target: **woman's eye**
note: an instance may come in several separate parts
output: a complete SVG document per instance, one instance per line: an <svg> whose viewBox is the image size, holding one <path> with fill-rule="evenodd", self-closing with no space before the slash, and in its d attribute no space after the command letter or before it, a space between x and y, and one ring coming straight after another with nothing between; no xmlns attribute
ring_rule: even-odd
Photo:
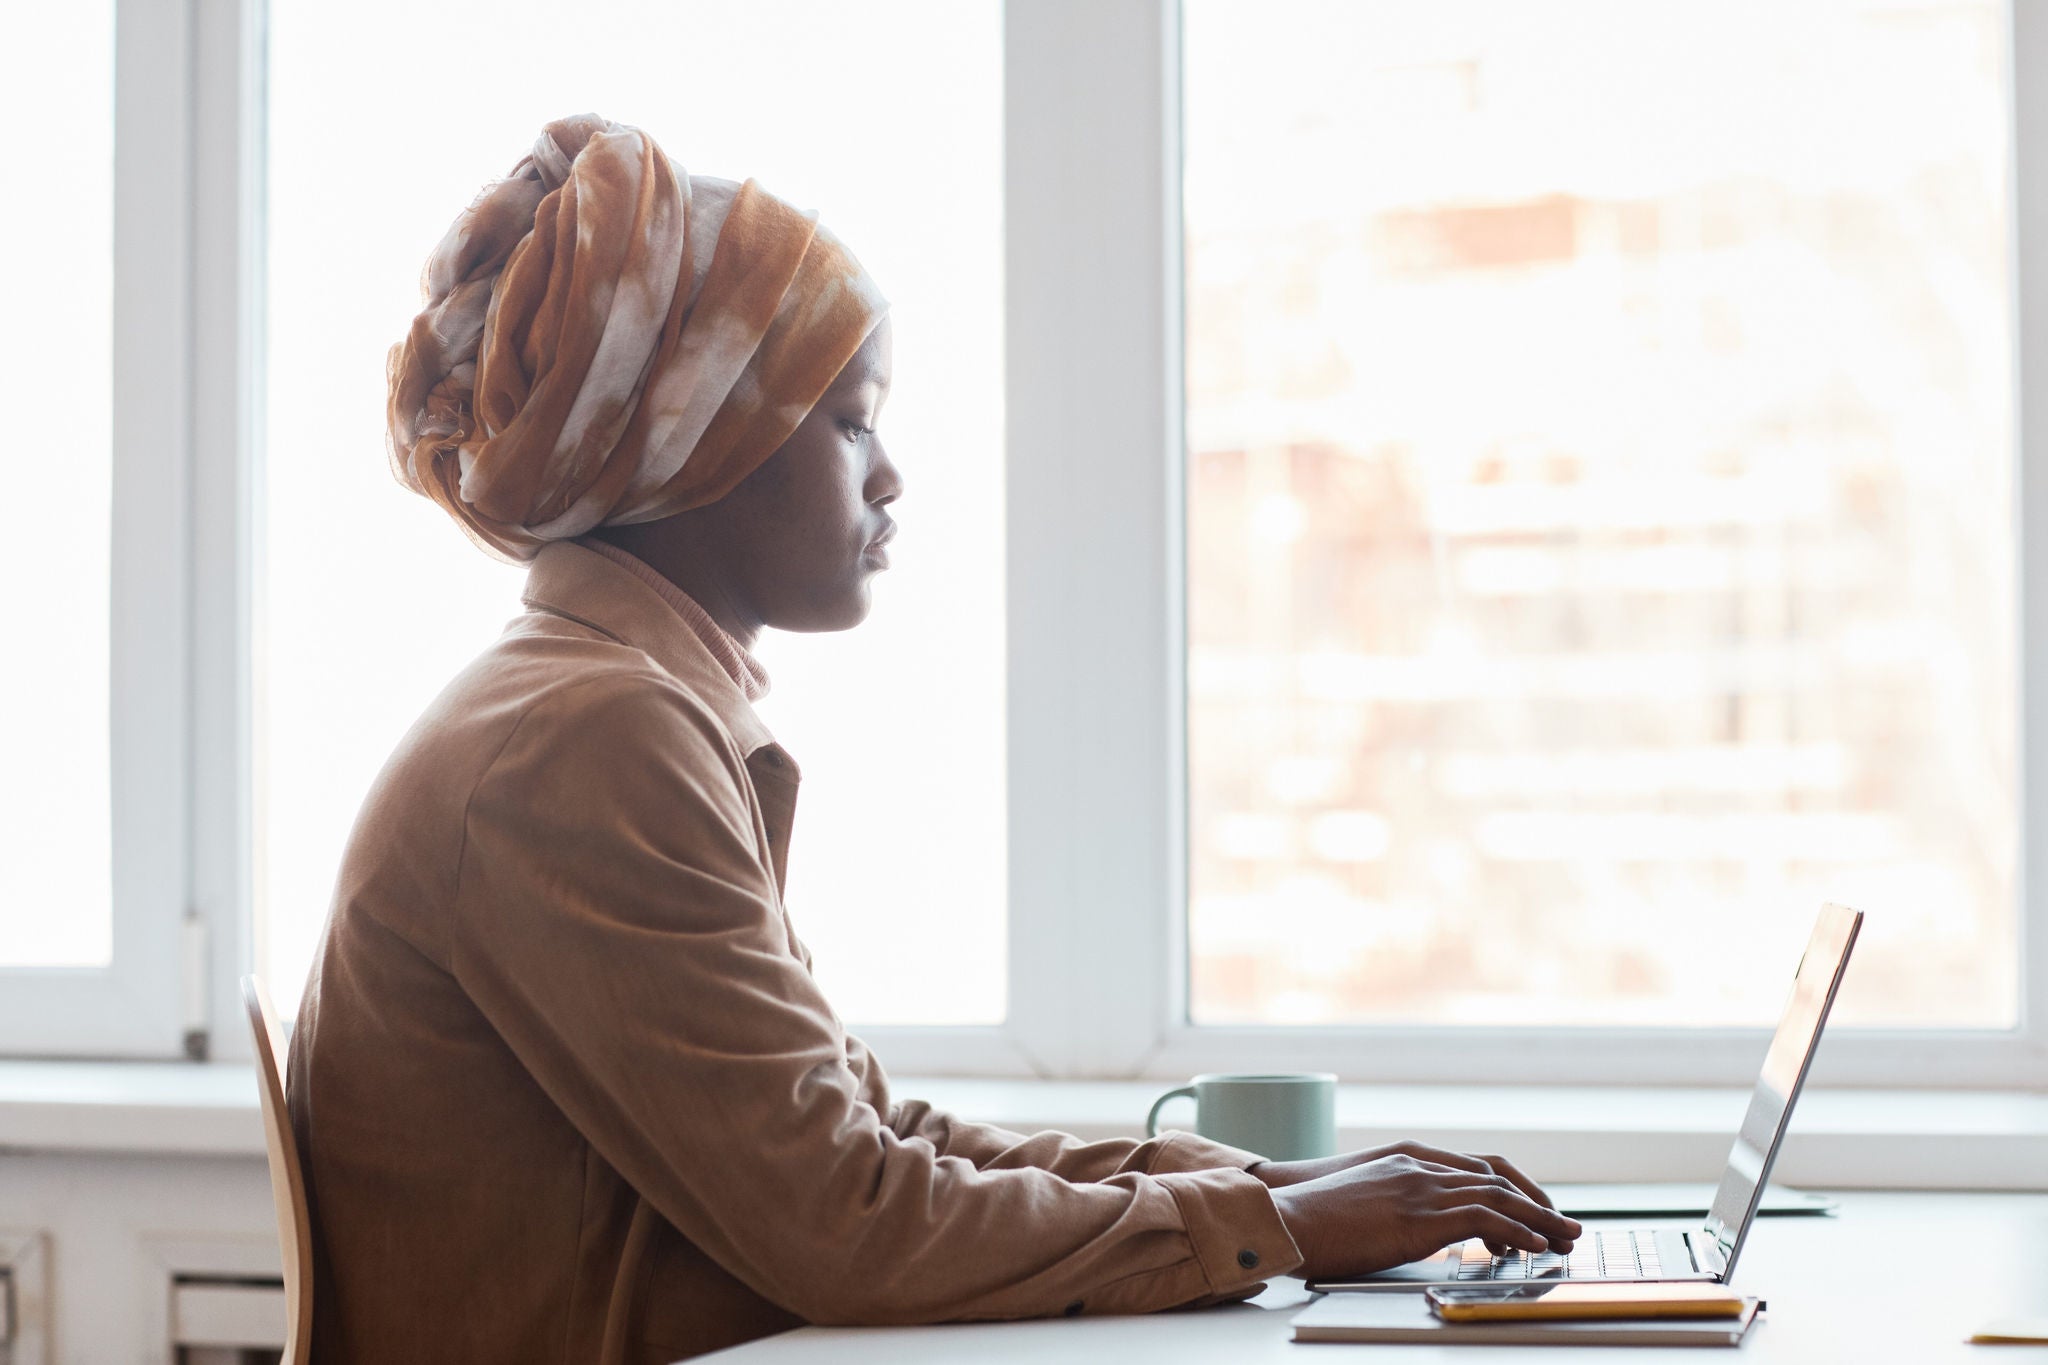
<svg viewBox="0 0 2048 1365"><path fill-rule="evenodd" d="M873 428L850 420L842 420L841 425L851 439L863 439L873 434Z"/></svg>

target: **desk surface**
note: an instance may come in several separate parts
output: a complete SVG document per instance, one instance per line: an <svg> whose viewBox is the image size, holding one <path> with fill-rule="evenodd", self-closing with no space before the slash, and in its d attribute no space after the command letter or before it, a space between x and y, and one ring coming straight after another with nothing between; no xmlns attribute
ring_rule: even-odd
<svg viewBox="0 0 2048 1365"><path fill-rule="evenodd" d="M1842 1193L1839 1216L1759 1219L1740 1260L1734 1284L1771 1305L1734 1360L1781 1362L1859 1361L1915 1363L2048 1361L2048 1348L1969 1346L1964 1340L1980 1323L2000 1316L2048 1315L2048 1195L1873 1193ZM1563 1360L1556 1348L1530 1347L1296 1345L1290 1341L1289 1318L1309 1299L1298 1280L1286 1278L1246 1305L1155 1315L902 1328L805 1328L705 1358L741 1365L870 1365L972 1361L998 1365L1072 1365L1078 1361L1170 1360L1179 1365L1259 1365L1259 1361L1313 1365L1370 1351L1376 1363ZM1618 1348L1575 1353L1611 1362L1717 1358L1712 1350Z"/></svg>

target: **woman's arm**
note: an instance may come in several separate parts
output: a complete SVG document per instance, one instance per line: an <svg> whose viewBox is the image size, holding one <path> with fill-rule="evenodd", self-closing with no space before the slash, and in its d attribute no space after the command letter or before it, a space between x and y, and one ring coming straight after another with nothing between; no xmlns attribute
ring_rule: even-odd
<svg viewBox="0 0 2048 1365"><path fill-rule="evenodd" d="M763 864L739 754L692 698L649 677L599 677L550 695L524 717L470 798L459 870L453 964L458 980L539 1084L595 1149L686 1237L758 1292L814 1322L879 1322L1141 1311L1236 1294L1301 1260L1264 1184L1235 1168L1149 1174L1134 1169L1081 1183L1037 1167L975 1162L895 1130L864 1096L839 1025L796 953Z"/></svg>
<svg viewBox="0 0 2048 1365"><path fill-rule="evenodd" d="M858 1038L847 1036L848 1063L858 1081L862 1099L887 1117L887 1126L901 1138L927 1141L939 1155L962 1158L982 1170L1033 1168L1050 1171L1070 1181L1097 1182L1136 1172L1152 1175L1214 1169L1246 1170L1262 1161L1257 1154L1178 1131L1147 1140L1122 1138L1088 1141L1063 1132L1046 1131L1025 1135L994 1125L966 1121L917 1099L892 1101L887 1076L880 1063Z"/></svg>

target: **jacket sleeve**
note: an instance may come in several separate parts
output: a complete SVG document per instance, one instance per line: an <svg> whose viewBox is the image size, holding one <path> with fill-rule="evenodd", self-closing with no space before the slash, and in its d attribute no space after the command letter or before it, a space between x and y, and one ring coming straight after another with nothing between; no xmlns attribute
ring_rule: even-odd
<svg viewBox="0 0 2048 1365"><path fill-rule="evenodd" d="M1184 1132L1170 1131L1151 1139L1119 1138L1089 1141L1062 1132L1046 1131L1025 1135L993 1125L966 1121L918 1099L892 1101L885 1069L859 1039L848 1037L848 1059L859 1085L861 1097L887 1118L887 1126L900 1137L925 1139L942 1156L960 1157L982 1170L1030 1167L1050 1171L1070 1181L1104 1181L1133 1171L1153 1175L1215 1169L1246 1170L1264 1159L1257 1154Z"/></svg>
<svg viewBox="0 0 2048 1365"><path fill-rule="evenodd" d="M899 1133L861 1094L840 1026L793 949L765 857L765 837L739 754L698 702L658 680L628 673L582 681L544 697L523 716L471 795L459 861L452 959L457 979L532 1076L603 1158L686 1237L760 1294L814 1323L899 1323L1089 1312L1139 1312L1241 1294L1301 1261L1264 1185L1241 1170L1124 1171L1086 1182L1050 1170L944 1154L927 1136Z"/></svg>

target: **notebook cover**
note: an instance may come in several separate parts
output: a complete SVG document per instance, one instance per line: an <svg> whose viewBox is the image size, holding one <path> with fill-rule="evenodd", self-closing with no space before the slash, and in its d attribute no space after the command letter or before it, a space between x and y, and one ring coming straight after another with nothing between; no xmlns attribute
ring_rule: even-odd
<svg viewBox="0 0 2048 1365"><path fill-rule="evenodd" d="M1560 1211L1574 1217L1619 1217L1669 1220L1703 1218L1710 1207L1716 1187L1711 1184L1569 1184L1552 1186L1548 1190ZM1839 1206L1831 1198L1768 1184L1758 1214L1765 1217L1833 1215Z"/></svg>
<svg viewBox="0 0 2048 1365"><path fill-rule="evenodd" d="M1967 1340L1974 1344L2048 1344L2048 1318L2002 1318L1987 1323L1975 1331Z"/></svg>
<svg viewBox="0 0 2048 1365"><path fill-rule="evenodd" d="M1498 1345L1739 1346L1761 1306L1758 1300L1747 1298L1742 1316L1734 1319L1629 1319L1447 1323L1436 1317L1420 1293L1326 1295L1292 1318L1294 1342L1493 1344Z"/></svg>

